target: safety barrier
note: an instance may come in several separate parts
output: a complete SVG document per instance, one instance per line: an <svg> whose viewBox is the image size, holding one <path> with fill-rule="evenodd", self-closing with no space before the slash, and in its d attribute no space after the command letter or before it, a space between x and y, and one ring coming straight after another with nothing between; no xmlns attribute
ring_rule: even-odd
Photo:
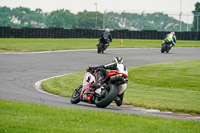
<svg viewBox="0 0 200 133"><path fill-rule="evenodd" d="M100 34L104 31L100 30L80 29L74 29L54 28L16 28L4 27L0 27L0 38L99 38ZM169 32L164 31L146 30L141 31L121 30L112 30L111 33L113 38L124 39L163 39L165 35L169 33ZM178 40L200 40L200 32L176 32L176 36Z"/></svg>

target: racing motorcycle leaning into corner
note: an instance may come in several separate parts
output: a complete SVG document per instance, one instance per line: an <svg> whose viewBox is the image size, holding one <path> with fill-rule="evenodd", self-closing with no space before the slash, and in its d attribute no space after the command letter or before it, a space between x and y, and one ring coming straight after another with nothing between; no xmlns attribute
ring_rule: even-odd
<svg viewBox="0 0 200 133"><path fill-rule="evenodd" d="M98 107L103 108L107 107L111 102L117 98L117 96L125 92L127 85L128 81L127 76L128 76L128 72L126 68L119 64L117 68L119 69L117 70L110 70L107 75L106 77L103 77L100 83L100 87L95 89L91 87L90 86L96 82L97 74L98 69L87 69L84 76L83 82L73 93L70 99L70 100L72 104L76 104L80 102L80 101L85 102L92 104L94 104Z"/></svg>
<svg viewBox="0 0 200 133"><path fill-rule="evenodd" d="M166 53L168 53L172 47L173 46L175 46L176 40L175 32L171 32L171 33L166 35L164 40L163 41L161 48L161 53L164 53L166 50Z"/></svg>
<svg viewBox="0 0 200 133"><path fill-rule="evenodd" d="M104 52L107 48L108 47L110 42L112 42L112 38L110 33L110 29L107 28L105 31L105 32L102 33L100 39L99 38L99 43L97 45L97 53L104 53Z"/></svg>
<svg viewBox="0 0 200 133"><path fill-rule="evenodd" d="M168 53L172 46L170 45L172 45L170 40L169 40L166 38L165 38L162 44L161 51L161 53L164 53L166 50L166 53Z"/></svg>

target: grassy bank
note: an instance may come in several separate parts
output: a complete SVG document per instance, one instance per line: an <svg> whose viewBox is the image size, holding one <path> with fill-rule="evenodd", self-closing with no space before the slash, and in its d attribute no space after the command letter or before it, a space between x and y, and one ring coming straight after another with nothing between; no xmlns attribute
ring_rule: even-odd
<svg viewBox="0 0 200 133"><path fill-rule="evenodd" d="M98 43L98 39L22 39L4 38L0 38L0 53L7 52L27 52L46 51L64 50L79 49L96 49L96 44ZM158 48L161 46L162 40L149 40L129 39L123 39L123 46L120 46L120 39L113 39L113 41L109 47L110 48L143 48L158 47ZM177 41L176 47L200 47L200 41L180 41Z"/></svg>
<svg viewBox="0 0 200 133"><path fill-rule="evenodd" d="M86 133L84 132L92 133L96 132L107 133L129 133L133 132L140 133L176 133L174 132L183 133L196 133L200 132L200 122L196 121L185 120L169 119L164 118L150 117L134 115L122 114L107 112L99 111L95 111L76 109L66 108L52 107L41 105L30 104L0 100L0 132L3 133L38 133L65 133Z"/></svg>
<svg viewBox="0 0 200 133"><path fill-rule="evenodd" d="M142 107L158 109L164 111L168 111L188 113L196 115L200 113L200 69L200 60L196 60L192 61L187 61L171 63L165 63L149 65L136 67L129 67L128 69L129 73L128 77L129 81L126 93L124 99L124 104L131 104L137 106L142 106ZM84 72L80 72L73 74L64 76L47 80L42 83L42 85L45 90L55 94L67 97L70 97L76 87L77 87L82 83Z"/></svg>

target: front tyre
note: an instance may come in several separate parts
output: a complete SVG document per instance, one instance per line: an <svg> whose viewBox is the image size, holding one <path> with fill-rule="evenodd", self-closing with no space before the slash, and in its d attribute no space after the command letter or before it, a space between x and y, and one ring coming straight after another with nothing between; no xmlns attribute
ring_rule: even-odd
<svg viewBox="0 0 200 133"><path fill-rule="evenodd" d="M80 102L80 97L82 85L81 85L76 89L75 90L72 95L70 99L70 100L72 104L76 104Z"/></svg>
<svg viewBox="0 0 200 133"><path fill-rule="evenodd" d="M166 45L167 44L163 43L161 49L161 53L164 53L166 49Z"/></svg>
<svg viewBox="0 0 200 133"><path fill-rule="evenodd" d="M103 50L103 43L99 43L97 49L97 53L101 53Z"/></svg>
<svg viewBox="0 0 200 133"><path fill-rule="evenodd" d="M104 108L110 104L116 97L118 92L118 88L115 86L117 85L111 84L107 87L106 92L102 97L96 97L95 100L95 104L97 107Z"/></svg>
<svg viewBox="0 0 200 133"><path fill-rule="evenodd" d="M167 48L166 52L168 53L170 51L171 47L170 45L167 45L167 46L166 50Z"/></svg>

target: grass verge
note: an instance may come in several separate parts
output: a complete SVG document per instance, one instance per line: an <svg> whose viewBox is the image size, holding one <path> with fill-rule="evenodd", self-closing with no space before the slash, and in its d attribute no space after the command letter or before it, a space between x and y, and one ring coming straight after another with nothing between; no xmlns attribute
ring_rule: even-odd
<svg viewBox="0 0 200 133"><path fill-rule="evenodd" d="M96 111L66 108L45 106L46 105L29 104L18 102L14 102L10 101L0 100L0 132L3 133L27 133L25 132L32 133L45 133L43 132L53 133L57 132L62 133L68 133L66 132L75 133L90 133L99 132L106 133L104 132L115 133L117 132L124 133L134 132L139 133L173 133L177 132L182 133L200 133L200 122L196 121L184 120L170 119L155 117L151 117L134 115L113 113L111 112Z"/></svg>
<svg viewBox="0 0 200 133"><path fill-rule="evenodd" d="M195 60L193 61L186 61L171 63L164 63L133 67L128 67L129 75L128 77L129 81L128 86L125 95L124 100L124 104L130 104L135 106L139 106L148 108L157 109L164 111L169 111L185 113L189 113L195 115L199 115L200 113L200 69L200 60ZM77 87L82 83L84 72L74 73L76 74L67 75L47 80L42 83L42 87L47 91L61 96L70 97L76 87Z"/></svg>
<svg viewBox="0 0 200 133"><path fill-rule="evenodd" d="M47 51L65 50L78 49L96 49L96 44L98 43L98 39L28 39L0 38L0 53L9 52L28 52ZM146 48L157 47L157 48L161 47L162 40L149 40L129 39L123 39L123 46L120 45L120 39L113 39L113 41L110 45L109 48ZM180 41L177 41L176 47L200 47L200 41Z"/></svg>

